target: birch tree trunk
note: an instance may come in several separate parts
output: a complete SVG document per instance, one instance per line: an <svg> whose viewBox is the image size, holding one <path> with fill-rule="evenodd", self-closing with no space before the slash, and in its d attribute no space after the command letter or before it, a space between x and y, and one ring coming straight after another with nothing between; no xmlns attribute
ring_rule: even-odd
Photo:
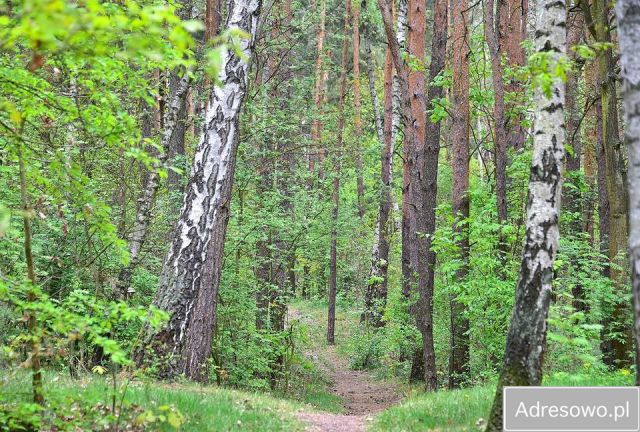
<svg viewBox="0 0 640 432"><path fill-rule="evenodd" d="M393 201L392 192L392 162L393 158L392 125L393 112L392 99L392 76L393 68L391 58L388 49L385 55L384 76L384 122L380 115L375 85L374 66L372 62L371 48L368 37L365 41L370 91L373 103L378 139L381 146L381 186L379 206L375 235L371 258L371 266L365 294L365 308L361 320L378 328L383 325L382 318L387 297L387 276L391 231L392 225L390 219Z"/></svg>
<svg viewBox="0 0 640 432"><path fill-rule="evenodd" d="M129 241L129 247L130 259L129 264L121 269L116 286L120 297L125 299L133 292L130 287L131 283L132 273L139 263L139 254L145 240L152 217L151 212L160 183L160 174L155 170L145 176L145 184L138 202L136 217ZM189 77L186 72L179 82L169 106L164 111L164 128L160 144L163 151L159 158L159 165L164 164L169 156L169 146L178 122L178 112L183 105L189 86Z"/></svg>
<svg viewBox="0 0 640 432"><path fill-rule="evenodd" d="M504 386L516 386L539 385L542 377L542 360L546 343L547 317L553 278L553 265L559 243L559 218L562 175L564 162L565 126L564 112L565 84L559 77L553 77L550 99L546 97L541 88L535 88L534 99L535 109L533 150L527 209L526 232L515 302L506 343L504 361L486 431L503 431L502 393ZM566 3L561 0L545 0L540 2L536 26L535 51L549 56L552 64L566 54Z"/></svg>
<svg viewBox="0 0 640 432"><path fill-rule="evenodd" d="M197 148L179 219L177 223L172 243L164 263L159 286L153 304L169 313L170 319L165 328L157 333L146 330L142 340L142 348L137 350L134 357L140 366L152 351L162 359L160 375L167 378L181 375L204 382L207 377L206 363L211 351L212 336L216 313L216 299L222 266L224 242L229 215L229 209L239 135L239 116L246 90L248 61L251 57L260 7L260 0L230 0L226 28L236 28L250 35L250 39L240 42L243 58L230 51L224 53L218 79L221 86L212 89L209 99L200 143Z"/></svg>
<svg viewBox="0 0 640 432"><path fill-rule="evenodd" d="M628 177L629 201L629 254L631 267L633 302L634 327L636 376L636 385L640 385L640 372L637 367L640 363L640 57L637 52L640 45L640 0L619 0L616 7L616 12L618 20L618 31L620 48L621 74L623 78L623 94L625 126L625 142L629 152Z"/></svg>
<svg viewBox="0 0 640 432"><path fill-rule="evenodd" d="M328 300L327 335L327 341L330 345L335 343L335 315L337 284L337 225L339 214L340 180L341 170L341 161L343 149L343 132L345 123L344 118L344 106L347 89L347 65L348 59L350 10L351 1L347 0L345 6L345 10L344 25L339 87L339 97L337 111L337 132L336 143L333 156L334 162L334 174L332 196L332 221L330 245L330 270Z"/></svg>

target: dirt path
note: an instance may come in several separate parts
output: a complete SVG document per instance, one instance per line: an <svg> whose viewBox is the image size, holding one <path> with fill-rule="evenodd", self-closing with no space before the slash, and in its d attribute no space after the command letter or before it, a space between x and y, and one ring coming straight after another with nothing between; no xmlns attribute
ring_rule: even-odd
<svg viewBox="0 0 640 432"><path fill-rule="evenodd" d="M365 431L367 423L371 421L375 414L398 402L400 398L399 392L392 385L373 380L367 372L350 370L348 360L337 354L335 346L325 346L313 355L318 358L318 365L323 372L332 382L331 391L342 399L345 410L345 414L334 414L322 412L301 411L297 416L308 424L307 432L361 432ZM290 317L301 318L300 313L294 310L290 312ZM304 316L305 320L311 318Z"/></svg>

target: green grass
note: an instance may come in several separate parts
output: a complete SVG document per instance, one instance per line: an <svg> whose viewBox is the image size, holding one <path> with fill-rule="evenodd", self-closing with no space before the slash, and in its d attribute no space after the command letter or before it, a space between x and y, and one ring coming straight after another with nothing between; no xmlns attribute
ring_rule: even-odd
<svg viewBox="0 0 640 432"><path fill-rule="evenodd" d="M441 391L427 394L423 393L408 398L398 406L391 407L377 416L371 428L372 431L395 431L399 432L420 431L475 431L482 430L481 426L488 415L495 391L495 384L488 384L483 386L453 391ZM633 376L624 372L601 375L571 375L564 373L557 374L544 380L544 386L628 386L633 385Z"/></svg>
<svg viewBox="0 0 640 432"><path fill-rule="evenodd" d="M181 431L230 431L235 430L258 431L302 431L305 427L295 418L295 412L303 407L302 404L275 398L267 395L191 384L150 384L135 382L130 384L126 394L126 402L138 404L145 409L156 409L164 405L174 405L186 419ZM53 374L46 374L45 379L46 397L48 401L61 403L66 400L82 400L84 404L89 405L100 403L110 406L111 387L106 378L98 377L86 377L76 381ZM28 376L1 382L0 403L27 402L30 396Z"/></svg>

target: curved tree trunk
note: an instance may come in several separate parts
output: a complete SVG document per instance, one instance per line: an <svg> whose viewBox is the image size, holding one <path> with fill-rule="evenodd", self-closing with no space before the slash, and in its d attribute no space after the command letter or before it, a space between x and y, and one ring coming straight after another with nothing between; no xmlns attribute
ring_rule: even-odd
<svg viewBox="0 0 640 432"><path fill-rule="evenodd" d="M241 41L242 59L231 50L224 53L218 79L221 85L212 90L208 103L201 141L197 148L191 173L173 240L163 266L159 287L153 304L169 313L170 319L165 328L156 334L147 329L143 337L142 346L134 355L138 364L143 363L151 351L162 358L160 375L167 378L183 374L189 378L203 381L207 379L206 363L211 351L212 334L216 315L216 299L222 266L223 250L228 218L239 133L239 118L247 83L247 59L251 58L260 6L260 0L231 0L226 28L236 28L250 34L250 39Z"/></svg>
<svg viewBox="0 0 640 432"><path fill-rule="evenodd" d="M132 292L130 285L133 272L139 262L139 255L144 242L152 219L151 214L156 194L160 184L160 175L156 169L146 175L143 190L138 202L136 217L129 241L129 247L130 259L129 264L121 269L118 278L116 285L120 298L127 298ZM159 158L159 165L164 164L169 156L170 143L179 120L179 112L184 102L189 86L189 77L186 72L177 85L169 106L165 107L163 124L164 128L160 144L163 151Z"/></svg>
<svg viewBox="0 0 640 432"><path fill-rule="evenodd" d="M503 431L503 386L520 386L539 385L542 377L542 359L546 344L547 317L553 277L553 265L559 244L559 218L565 137L564 113L565 83L557 77L552 81L551 97L547 98L540 87L535 89L534 98L535 108L534 131L534 142L527 209L526 232L515 302L506 343L504 362L488 424L487 431ZM535 52L549 54L556 61L566 54L566 3L561 0L543 0L538 7L545 12L538 15L535 43Z"/></svg>

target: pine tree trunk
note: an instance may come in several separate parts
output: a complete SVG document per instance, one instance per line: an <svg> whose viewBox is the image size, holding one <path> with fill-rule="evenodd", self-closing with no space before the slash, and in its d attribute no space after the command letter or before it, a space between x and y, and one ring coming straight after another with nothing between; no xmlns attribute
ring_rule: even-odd
<svg viewBox="0 0 640 432"><path fill-rule="evenodd" d="M623 299L626 294L625 289L628 283L625 271L617 270L625 265L620 259L627 249L628 226L627 228L628 194L626 186L626 172L619 130L615 66L612 49L608 47L598 52L598 59L603 131L603 143L606 171L606 185L609 204L609 220L608 255L611 262L617 264L609 269L618 297L611 313L607 314L603 322L603 332L604 340L602 345L604 361L611 366L625 367L630 365L629 353L631 341L631 330L625 324L630 309ZM584 14L586 26L592 37L598 42L611 44L611 37L609 21L609 3L605 0L594 0L590 6L586 0L580 0L580 6ZM617 337L610 337L613 332Z"/></svg>
<svg viewBox="0 0 640 432"><path fill-rule="evenodd" d="M514 69L524 66L526 62L525 52L522 43L527 38L528 0L498 0L498 41L499 45L506 56L506 64ZM522 113L518 112L520 101L516 100L510 103L505 103L506 111L512 113L509 119L508 136L508 145L517 150L523 149L525 141L525 131L521 123L523 119ZM519 95L524 94L523 85L515 78L511 78L504 89L509 93Z"/></svg>
<svg viewBox="0 0 640 432"><path fill-rule="evenodd" d="M435 352L433 334L433 299L435 279L436 253L431 249L431 243L436 227L437 185L441 129L440 122L426 121L426 136L424 152L424 174L420 192L423 197L424 228L423 244L420 251L420 265L424 267L424 280L420 285L420 295L417 310L422 317L422 360L412 364L412 372L423 370L423 375L429 389L435 389L437 384L435 374ZM435 0L433 7L433 33L429 74L429 83L433 81L445 68L445 61L448 31L448 19L447 0ZM443 97L443 87L430 85L428 89L427 98L427 107L431 108L436 101Z"/></svg>
<svg viewBox="0 0 640 432"><path fill-rule="evenodd" d="M453 170L452 191L452 207L454 218L454 232L458 238L457 245L462 263L455 276L458 283L462 283L468 274L469 256L469 237L467 221L469 217L469 76L469 69L468 12L468 0L461 0L454 3L453 14L453 86L452 95L453 103L452 110L453 114L452 123L452 166ZM449 388L458 388L469 371L469 323L465 315L465 306L457 300L456 295L450 295L451 313L450 353L449 360Z"/></svg>
<svg viewBox="0 0 640 432"><path fill-rule="evenodd" d="M496 34L496 24L493 0L486 0L484 7L484 24L485 38L490 54L494 95L494 140L495 158L496 204L498 220L501 223L506 223L508 215L507 190L507 137L508 127L505 109L505 88L502 63L503 49ZM501 238L500 247L501 253L507 252L504 242ZM499 0L500 4L506 3Z"/></svg>
<svg viewBox="0 0 640 432"><path fill-rule="evenodd" d="M324 47L325 33L326 9L326 0L320 0L319 11L320 15L317 32L316 43L315 85L314 90L314 103L316 108L316 112L311 125L311 139L313 148L308 152L308 168L310 173L314 173L316 169L315 165L320 153L325 152L322 148L321 139L323 124L321 119L322 113L323 92L325 85L324 81L325 77L323 70Z"/></svg>
<svg viewBox="0 0 640 432"><path fill-rule="evenodd" d="M569 226L569 235L578 236L583 229L584 225L582 218L582 199L579 187L573 180L579 175L581 167L582 144L580 130L581 122L578 104L579 86L579 81L582 74L582 66L578 61L578 56L573 48L581 43L584 30L583 14L570 9L568 13L567 34L567 50L568 56L574 67L567 73L566 88L566 102L565 107L567 115L567 141L571 150L567 155L566 168L567 176L574 184L574 188L565 188L564 195L564 210L571 215L571 222ZM582 285L578 282L572 289L574 310L586 312L587 308L585 296ZM580 260L576 256L576 266L579 272Z"/></svg>
<svg viewBox="0 0 640 432"><path fill-rule="evenodd" d="M360 3L356 0L353 4L353 92L355 148L356 156L356 177L358 214L360 218L364 217L365 210L364 195L363 163L362 156L362 135L361 112L360 77L360 37L359 30L360 20L359 16L360 12Z"/></svg>
<svg viewBox="0 0 640 432"><path fill-rule="evenodd" d="M405 145L409 150L410 183L408 189L411 205L416 210L415 229L411 232L412 248L417 266L419 301L414 309L419 328L423 336L425 366L424 371L425 382L427 390L435 390L437 383L433 345L433 325L430 311L432 307L432 298L429 298L427 255L428 245L427 236L415 234L416 232L425 233L427 228L426 196L424 192L427 188L426 184L430 181L426 176L424 128L426 107L424 96L424 80L412 76L411 87L408 69L402 56L393 26L393 19L390 10L384 0L378 0L378 5L382 15L388 44L397 74L400 88L405 139ZM424 27L420 36L421 19L416 18L413 28L413 52L424 56L424 50L420 51L420 43L424 49ZM416 1L410 11L414 16L424 15L424 6ZM420 81L422 81L422 91L420 91Z"/></svg>
<svg viewBox="0 0 640 432"><path fill-rule="evenodd" d="M565 134L564 115L565 84L558 76L552 80L551 97L547 98L541 88L536 88L534 94L535 113L532 164L529 185L529 195L527 207L526 233L516 297L506 342L504 361L488 425L487 431L503 431L502 393L504 386L521 386L540 385L542 377L542 360L546 344L547 317L553 278L553 265L559 244L559 215L564 157ZM566 45L566 3L561 0L542 0L539 7L542 12L538 15L535 42L535 52L548 54L555 62L565 55Z"/></svg>
<svg viewBox="0 0 640 432"><path fill-rule="evenodd" d="M335 343L335 315L337 284L337 227L339 212L341 161L343 150L344 110L345 99L347 90L347 70L349 39L350 6L351 2L347 1L345 5L345 15L344 20L343 43L341 57L340 79L339 86L339 96L337 118L338 127L334 155L334 173L332 197L332 220L331 235L330 258L330 270L328 300L328 310L327 341L330 345Z"/></svg>
<svg viewBox="0 0 640 432"><path fill-rule="evenodd" d="M629 253L631 268L634 324L633 328L635 347L636 385L640 385L640 371L638 367L640 363L640 58L637 51L640 44L640 0L619 0L616 9L618 21L618 30L621 58L621 74L623 78L623 92L625 123L625 142L629 152L628 175L629 201Z"/></svg>
<svg viewBox="0 0 640 432"><path fill-rule="evenodd" d="M216 300L222 266L223 252L239 135L239 118L247 83L248 61L251 57L260 7L259 0L231 0L226 28L235 28L250 34L250 39L241 41L242 58L230 50L224 53L218 79L221 85L211 90L201 140L197 148L191 173L173 240L163 266L159 287L153 304L169 313L170 319L164 329L156 334L147 328L142 340L142 347L133 355L139 365L152 360L147 357L152 352L162 359L159 375L169 378L183 374L189 378L203 381L207 379L206 361L210 357L213 330L216 314Z"/></svg>

